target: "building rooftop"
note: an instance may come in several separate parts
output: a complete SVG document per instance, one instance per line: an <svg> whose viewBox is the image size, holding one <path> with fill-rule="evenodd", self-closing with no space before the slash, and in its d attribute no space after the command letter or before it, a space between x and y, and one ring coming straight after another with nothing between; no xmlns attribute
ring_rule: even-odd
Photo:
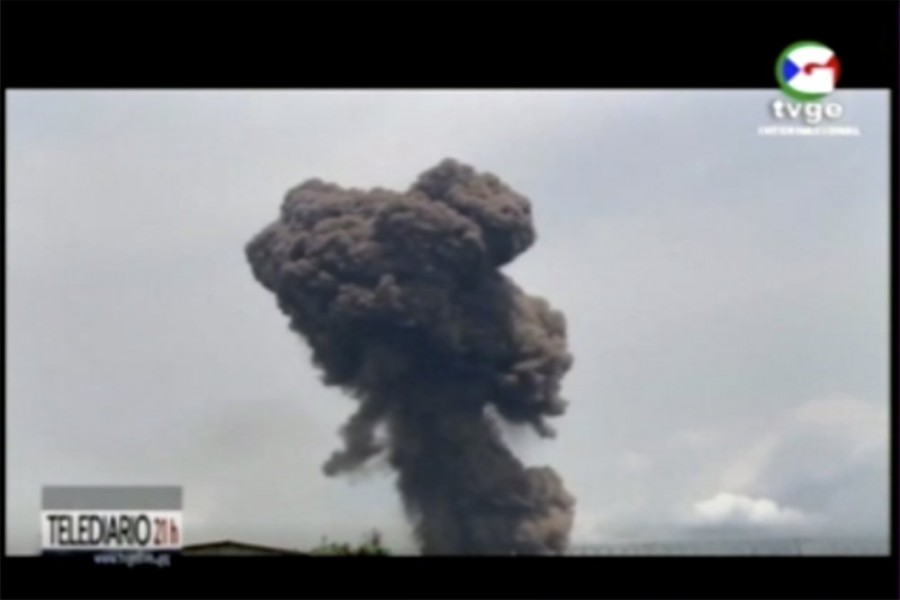
<svg viewBox="0 0 900 600"><path fill-rule="evenodd" d="M305 554L297 550L274 547L235 541L233 540L220 540L205 543L186 545L182 548L182 554L187 555L294 555Z"/></svg>

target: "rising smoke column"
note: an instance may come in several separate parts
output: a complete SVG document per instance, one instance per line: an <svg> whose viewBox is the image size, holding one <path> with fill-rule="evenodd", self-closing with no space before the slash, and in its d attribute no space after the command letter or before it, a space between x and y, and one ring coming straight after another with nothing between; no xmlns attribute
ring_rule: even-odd
<svg viewBox="0 0 900 600"><path fill-rule="evenodd" d="M382 452L398 472L398 488L424 554L554 554L565 550L573 518L574 500L552 468L526 468L503 443L498 428L500 421L531 426L542 436L554 435L544 419L564 413L566 403L559 397L560 381L573 362L566 346L564 317L540 298L526 295L499 269L531 246L535 239L529 201L494 177L448 159L421 175L408 192L344 189L314 178L288 191L278 218L245 247L256 280L276 295L279 307L290 319L291 328L308 342L326 383L346 389L360 403L357 411L343 427L344 448L334 453L323 468L328 476L354 470ZM384 424L386 439L375 434Z"/></svg>

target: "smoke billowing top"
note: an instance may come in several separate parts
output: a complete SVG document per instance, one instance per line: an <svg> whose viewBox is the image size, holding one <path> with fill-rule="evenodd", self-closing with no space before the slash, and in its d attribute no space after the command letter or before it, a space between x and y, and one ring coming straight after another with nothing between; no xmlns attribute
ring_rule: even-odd
<svg viewBox="0 0 900 600"><path fill-rule="evenodd" d="M359 408L342 429L344 448L334 453L323 468L328 475L351 471L382 452L398 473L398 488L424 554L550 554L564 551L573 521L574 500L552 468L526 468L503 443L498 428L500 420L532 426L541 436L553 435L545 419L563 414L566 404L559 396L561 380L573 362L567 350L565 319L542 299L527 295L499 270L535 243L530 202L495 177L448 159L423 174L407 192L347 189L314 178L288 191L278 219L247 244L246 252L257 280L275 295L292 328L308 342L326 384L340 386L357 398Z"/></svg>

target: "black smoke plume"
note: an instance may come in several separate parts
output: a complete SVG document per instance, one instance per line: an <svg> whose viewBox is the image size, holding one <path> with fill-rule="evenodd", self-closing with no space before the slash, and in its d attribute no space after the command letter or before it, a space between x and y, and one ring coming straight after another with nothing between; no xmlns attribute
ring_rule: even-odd
<svg viewBox="0 0 900 600"><path fill-rule="evenodd" d="M345 189L313 178L287 192L279 218L247 244L246 253L257 281L276 295L280 309L290 317L291 328L308 341L326 384L343 387L359 401L359 409L341 429L345 444L323 467L328 476L354 470L382 452L399 474L398 488L424 554L553 554L565 551L576 503L552 468L525 468L504 444L498 429L500 422L531 425L542 437L554 435L544 419L564 413L566 403L559 397L560 381L573 362L566 346L565 318L540 298L526 295L499 269L531 246L535 239L529 200L512 190L492 174L481 174L450 159L422 174L408 191ZM381 424L387 433L383 440L375 433Z"/></svg>

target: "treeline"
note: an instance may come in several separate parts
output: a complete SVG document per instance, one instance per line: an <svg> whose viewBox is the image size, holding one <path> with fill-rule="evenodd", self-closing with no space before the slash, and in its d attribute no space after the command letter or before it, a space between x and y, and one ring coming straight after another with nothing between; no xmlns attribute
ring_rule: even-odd
<svg viewBox="0 0 900 600"><path fill-rule="evenodd" d="M323 538L319 546L309 552L313 555L358 556L388 556L390 553L383 543L381 533L376 530L367 535L360 544L356 545L329 541L327 538Z"/></svg>

